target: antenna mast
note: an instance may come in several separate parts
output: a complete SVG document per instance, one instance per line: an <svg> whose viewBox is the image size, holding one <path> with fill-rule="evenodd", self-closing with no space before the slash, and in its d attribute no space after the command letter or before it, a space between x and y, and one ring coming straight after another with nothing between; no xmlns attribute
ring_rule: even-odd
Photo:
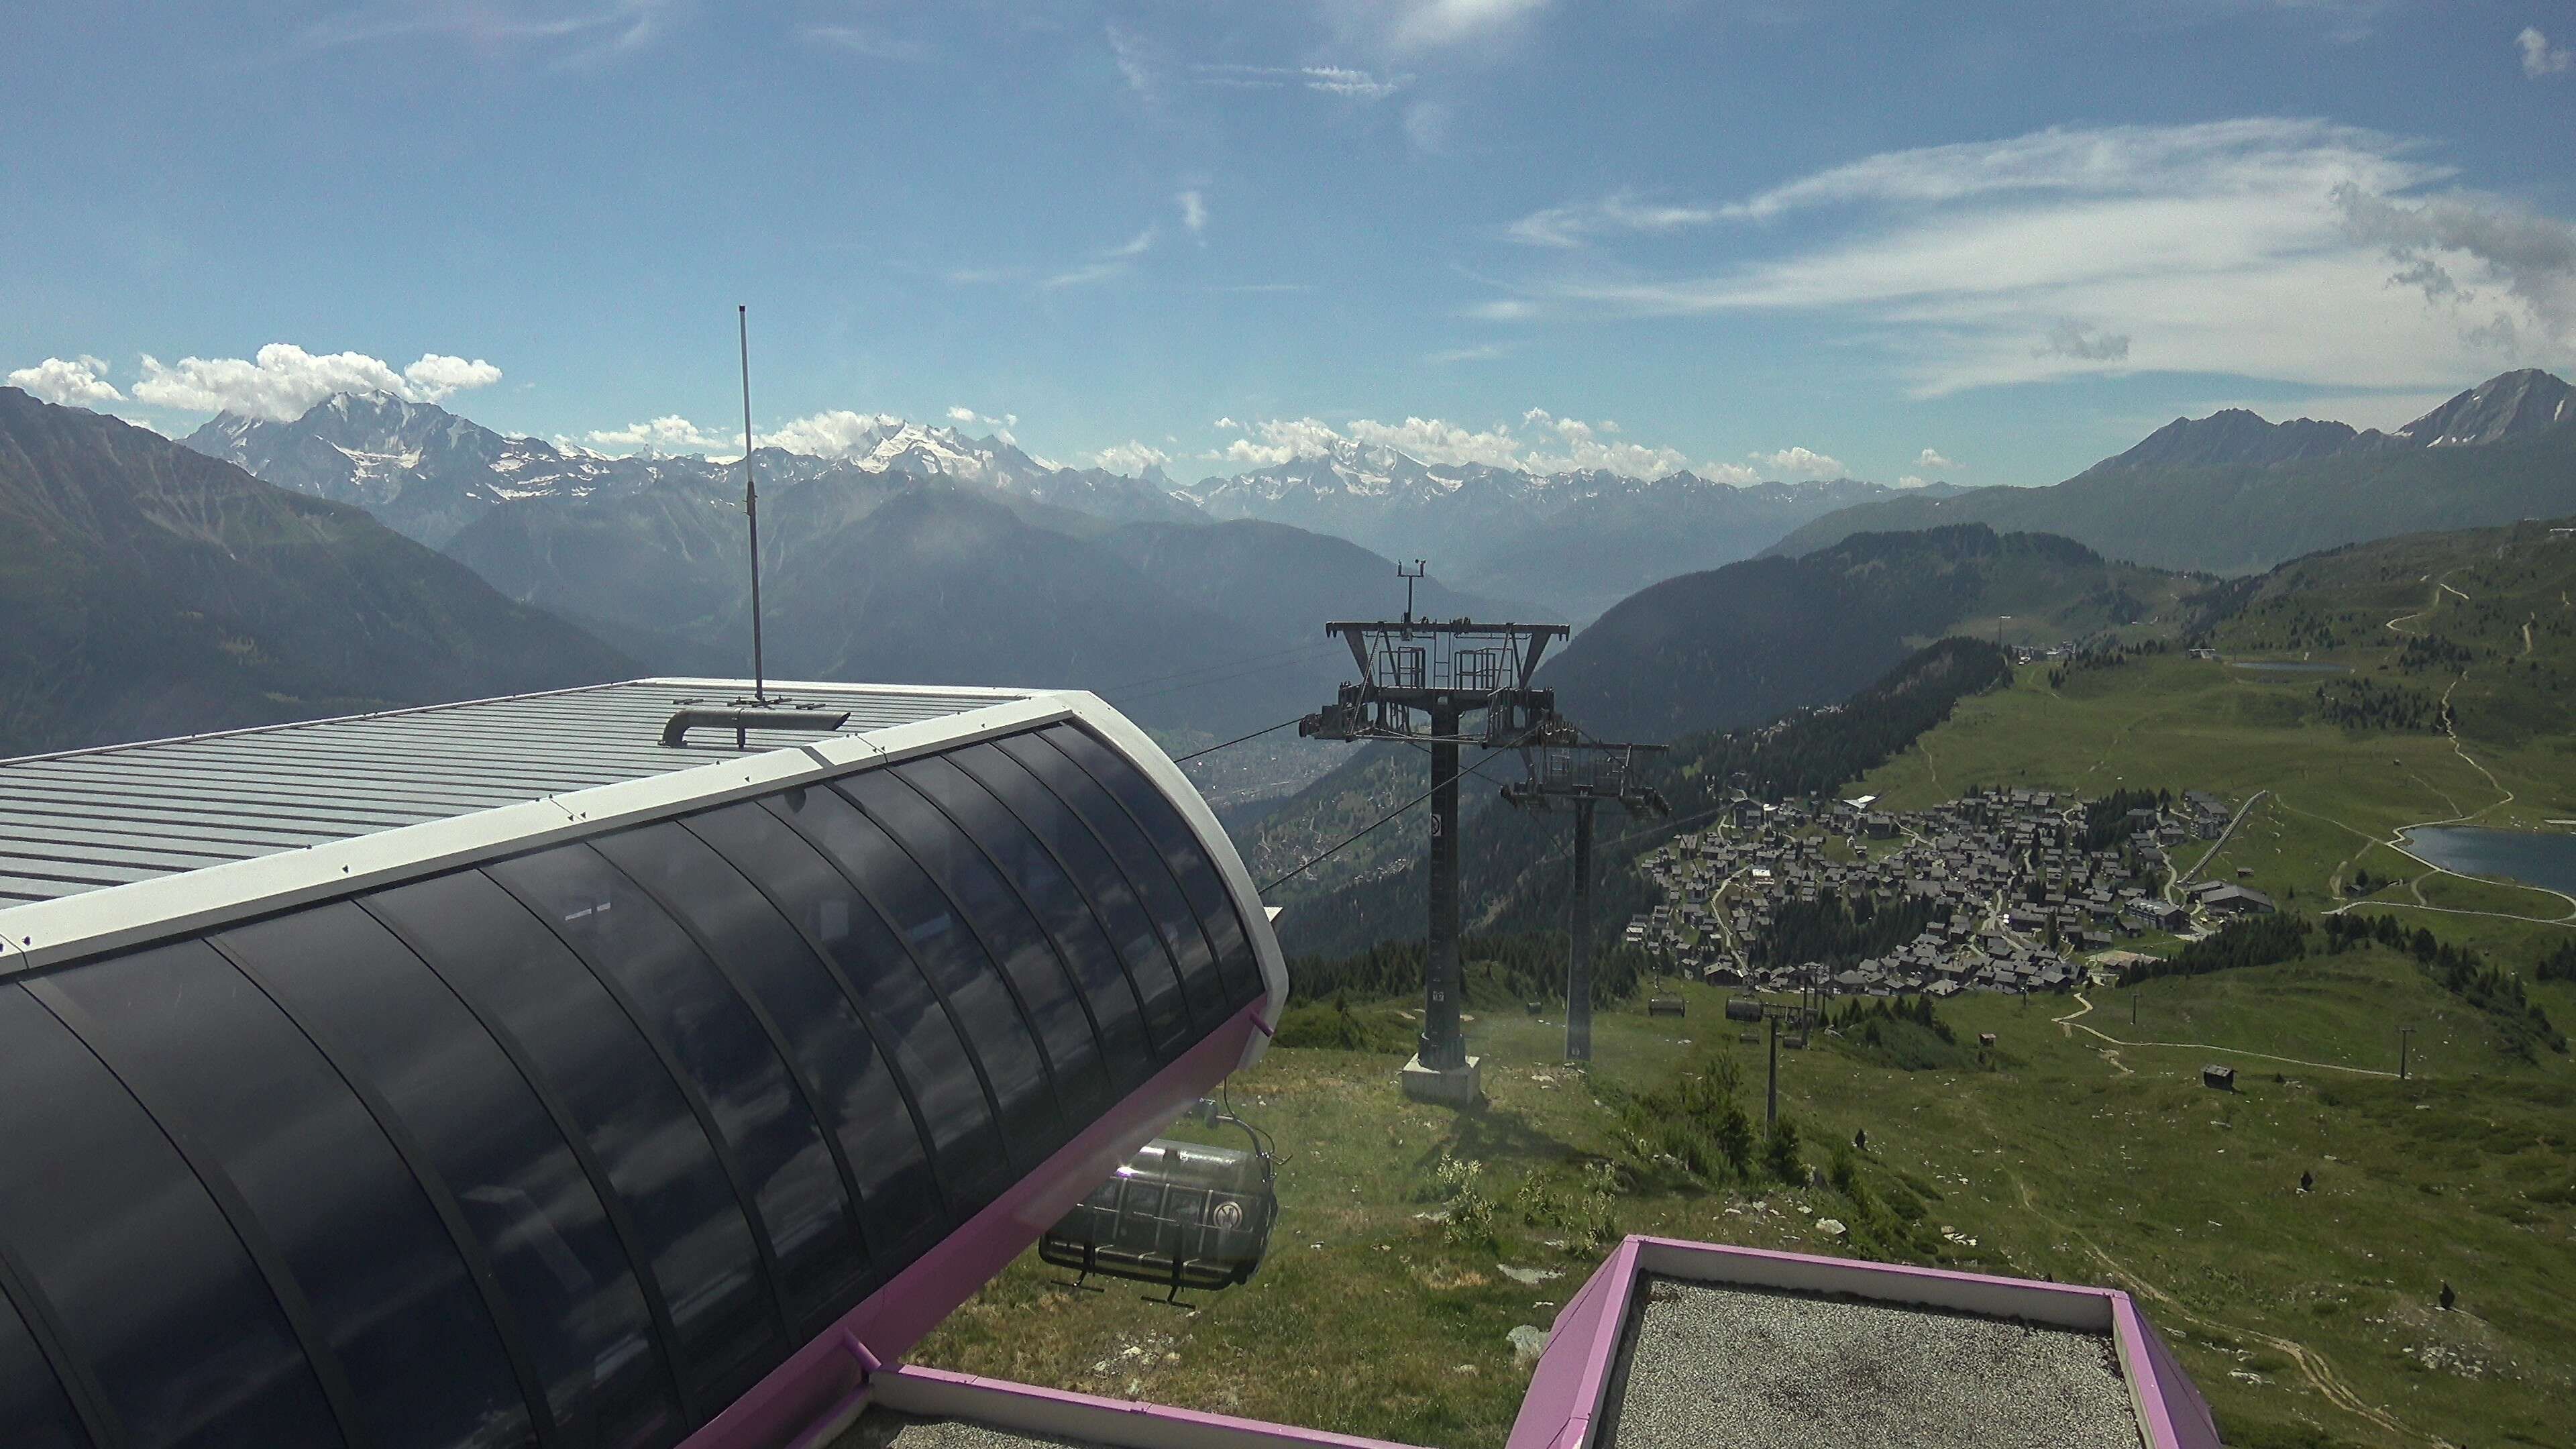
<svg viewBox="0 0 2576 1449"><path fill-rule="evenodd" d="M740 341L745 445L745 509L749 530L752 647L755 679L754 702L766 704L763 654L759 543L748 366L747 326L747 304L737 304Z"/></svg>
<svg viewBox="0 0 2576 1449"><path fill-rule="evenodd" d="M1408 626L1413 622L1415 581L1425 577L1427 566L1425 560L1417 558L1410 569L1398 563L1398 575L1406 580L1406 603L1404 621Z"/></svg>

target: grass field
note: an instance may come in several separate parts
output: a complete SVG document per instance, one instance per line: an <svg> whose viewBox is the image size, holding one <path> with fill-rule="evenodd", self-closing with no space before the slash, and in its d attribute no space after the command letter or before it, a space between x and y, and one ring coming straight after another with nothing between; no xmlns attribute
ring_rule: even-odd
<svg viewBox="0 0 2576 1449"><path fill-rule="evenodd" d="M1232 1084L1235 1106L1279 1137L1283 1214L1270 1259L1253 1282L1176 1311L1128 1283L1077 1293L1030 1255L945 1324L917 1356L939 1366L1442 1446L1499 1445L1527 1380L1506 1339L1515 1324L1545 1325L1617 1233L1646 1231L1758 1246L1847 1253L1871 1210L1892 1227L1891 1203L1921 1205L1905 1255L1996 1271L2122 1286L2140 1294L2242 1445L2569 1444L2576 1355L2576 1083L2562 1064L2529 1068L2495 1054L2475 1021L2399 956L2373 951L2145 987L2136 1028L2124 992L2101 993L2080 1021L2126 1043L2181 1041L2330 1063L2308 1068L2193 1046L2116 1046L2051 1019L2083 1010L2072 998L1967 998L1942 1010L1957 1034L1998 1033L1997 1070L1907 1073L1872 1064L1832 1041L1783 1056L1783 1112L1804 1129L1809 1164L1866 1128L1859 1178L1875 1210L1832 1187L1787 1187L1764 1170L1702 1182L1639 1149L1614 1105L1718 1051L1738 1058L1744 1103L1760 1116L1762 1055L1718 1020L1719 993L1691 985L1686 1020L1605 1013L1590 1077L1557 1064L1558 1027L1519 1016L1485 1015L1469 1030L1486 1063L1490 1107L1464 1115L1400 1101L1391 1056L1281 1049ZM1473 1191L1493 1206L1493 1242L1456 1242L1439 1213L1443 1155L1478 1164ZM2412 1082L2332 1068L2395 1069L2392 1016L2418 1022ZM2204 1061L2237 1064L2241 1091L2225 1096L2198 1085ZM1586 1197L1599 1164L1618 1184L1605 1202ZM2445 1279L2461 1293L2456 1313L2434 1306ZM1853 1225L1839 1238L1815 1226L1828 1217ZM1561 1275L1522 1283L1507 1268Z"/></svg>

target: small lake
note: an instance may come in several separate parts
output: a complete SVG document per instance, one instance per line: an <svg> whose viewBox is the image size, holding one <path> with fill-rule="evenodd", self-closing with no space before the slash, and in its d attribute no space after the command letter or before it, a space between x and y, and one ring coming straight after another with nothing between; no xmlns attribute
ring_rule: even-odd
<svg viewBox="0 0 2576 1449"><path fill-rule="evenodd" d="M2308 661L2229 661L2229 667L2244 670L2271 673L2350 673L2350 666L2336 663Z"/></svg>
<svg viewBox="0 0 2576 1449"><path fill-rule="evenodd" d="M2403 833L2408 849L2440 867L2462 874L2505 878L2576 895L2576 834L2517 831L2477 827L2438 826L2414 828Z"/></svg>

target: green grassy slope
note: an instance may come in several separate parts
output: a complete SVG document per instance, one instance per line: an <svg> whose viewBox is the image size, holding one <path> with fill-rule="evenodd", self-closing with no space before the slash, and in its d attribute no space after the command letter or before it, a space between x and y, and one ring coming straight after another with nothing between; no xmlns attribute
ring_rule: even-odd
<svg viewBox="0 0 2576 1449"><path fill-rule="evenodd" d="M1514 1325L1546 1326L1620 1233L1647 1232L1803 1252L1859 1253L2127 1288L2140 1296L2240 1445L2405 1446L2433 1443L2565 1444L2559 1405L2576 1392L2575 1091L2566 1077L2489 1053L2474 1031L2437 1035L2444 1000L2405 959L2357 952L2324 971L2306 963L2152 985L2134 1030L2124 1001L1966 999L1941 1009L1955 1035L1998 1034L1991 1070L1898 1072L1833 1039L1784 1057L1781 1098L1826 1186L1787 1185L1760 1164L1698 1177L1661 1155L1621 1106L1695 1075L1726 1076L1759 1124L1763 1057L1719 1020L1720 992L1687 985L1688 1017L1648 1019L1634 1005L1601 1014L1589 1076L1558 1064L1559 1023L1477 1011L1470 1043L1485 1059L1490 1107L1462 1115L1402 1101L1391 1055L1282 1048L1231 1085L1235 1107L1279 1137L1283 1217L1260 1275L1187 1314L1150 1305L1136 1284L1073 1292L1065 1274L1024 1257L939 1330L914 1357L941 1367L1462 1449L1501 1443L1528 1380L1506 1341ZM2405 1084L2333 1066L2394 1066L2379 1010L2415 1014L2427 1074ZM1481 1164L1468 1187L1492 1211L1488 1230L1453 1230L1433 1217L1460 1207L1442 1156ZM2217 1042L2330 1063L2299 1067L2187 1046L2112 1046L2075 1028L2093 1022L2121 1041ZM2197 1084L2203 1061L2236 1060L2243 1089L2225 1097ZM1867 1130L1847 1188L1834 1186L1834 1147ZM2442 1280L2460 1290L2459 1312L2435 1310Z"/></svg>

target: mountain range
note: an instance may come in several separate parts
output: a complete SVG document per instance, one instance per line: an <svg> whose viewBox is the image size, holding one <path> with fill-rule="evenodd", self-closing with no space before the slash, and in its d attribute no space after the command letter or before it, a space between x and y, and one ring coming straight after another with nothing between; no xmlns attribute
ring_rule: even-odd
<svg viewBox="0 0 2576 1449"><path fill-rule="evenodd" d="M40 402L17 389L0 388L0 620L0 756L631 677L635 663L563 621L507 599L466 567L391 531L362 509L284 490L109 416Z"/></svg>
<svg viewBox="0 0 2576 1449"><path fill-rule="evenodd" d="M2133 447L2051 487L1974 489L1939 498L1907 497L1866 501L1802 524L1766 551L1790 557L1828 546L1851 535L1976 522L1999 529L2057 533L2114 556L2163 567L2233 574L2259 572L2292 557L2352 542L2413 532L2491 525L2576 512L2576 389L2546 371L2524 370L2495 376L2392 433L2306 419L2273 423L2242 409L2168 423Z"/></svg>
<svg viewBox="0 0 2576 1449"><path fill-rule="evenodd" d="M1022 451L1005 433L975 438L952 428L853 415L829 458L764 445L755 457L764 495L824 480L845 492L880 495L935 479L995 494L1036 526L1080 535L1095 523L1263 521L1347 539L1391 559L1430 558L1445 576L1481 594L1517 597L1556 617L1587 621L1647 580L1744 558L1806 521L1901 491L1866 482L1721 484L1683 472L1648 481L1600 469L1545 474L1485 464L1428 464L1390 447L1339 440L1323 452L1241 474L1177 487L1156 466L1138 477L1051 463ZM286 422L218 415L182 441L284 487L367 508L399 532L463 556L488 556L493 540L463 541L476 524L497 512L654 498L647 508L669 514L691 501L728 506L742 496L741 465L692 456L610 456L572 445L505 436L434 406L379 395L341 394Z"/></svg>
<svg viewBox="0 0 2576 1449"><path fill-rule="evenodd" d="M1715 482L1685 471L1648 480L1597 468L1544 474L1483 464L1432 464L1388 446L1340 439L1313 454L1178 490L1214 518L1259 518L1348 538L1390 558L1432 558L1452 579L1481 592L1546 597L1577 622L1591 619L1646 581L1747 557L1808 520L1857 504L1904 496L1910 491L1848 479L1808 484ZM1922 496L1945 496L1957 490L1934 484Z"/></svg>
<svg viewBox="0 0 2576 1449"><path fill-rule="evenodd" d="M2186 599L2215 581L2114 561L2072 540L2045 534L2005 533L1972 522L1910 532L1857 534L1800 557L1763 557L1662 580L1619 603L1542 669L1538 682L1556 689L1561 709L1604 738L1661 742L1689 732L1760 724L1791 710L1843 698L1930 641L1955 631L2047 643L2123 630L2174 629Z"/></svg>

